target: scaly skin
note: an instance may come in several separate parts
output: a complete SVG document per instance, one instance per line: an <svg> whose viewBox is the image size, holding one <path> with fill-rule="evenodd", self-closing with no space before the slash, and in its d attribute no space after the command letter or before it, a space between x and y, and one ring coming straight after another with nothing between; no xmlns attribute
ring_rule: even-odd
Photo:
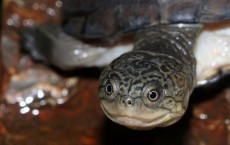
<svg viewBox="0 0 230 145"><path fill-rule="evenodd" d="M189 97L195 85L195 75L196 63L193 52L193 45L197 30L199 30L200 25L163 25L141 31L137 33L137 38L134 45L134 50L122 55L113 61L110 65L105 68L100 77L99 96L101 106L106 115L113 121L134 129L150 129L156 127L160 127L167 126L176 122L183 116L187 108Z"/></svg>

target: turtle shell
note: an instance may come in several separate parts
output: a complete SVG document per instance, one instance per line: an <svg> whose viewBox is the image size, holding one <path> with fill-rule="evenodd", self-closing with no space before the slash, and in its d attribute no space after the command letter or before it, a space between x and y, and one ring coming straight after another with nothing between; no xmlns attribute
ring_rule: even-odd
<svg viewBox="0 0 230 145"><path fill-rule="evenodd" d="M66 32L71 35L79 37L88 38L101 38L109 36L118 32L125 33L159 24L184 23L209 23L221 21L225 20L230 18L230 0L218 0L220 1L212 0L95 0L74 0L64 0L64 20L63 27Z"/></svg>

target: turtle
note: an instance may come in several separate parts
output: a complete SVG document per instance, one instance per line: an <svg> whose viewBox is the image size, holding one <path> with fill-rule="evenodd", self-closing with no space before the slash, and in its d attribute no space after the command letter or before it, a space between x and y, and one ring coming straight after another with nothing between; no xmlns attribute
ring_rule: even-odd
<svg viewBox="0 0 230 145"><path fill-rule="evenodd" d="M204 50L196 50L195 47L196 40L204 24L211 23L215 23L230 19L230 1L226 0L219 0L218 2L214 0L137 0L83 0L64 0L63 14L64 16L62 28L54 28L60 32L57 34L52 31L52 35L48 35L47 31L55 27L46 27L38 30L41 38L49 38L42 41L48 43L48 40L52 40L51 47L56 46L52 51L43 50L38 53L34 53L38 57L42 56L44 60L55 62L50 56L61 49L64 55L65 51L75 55L81 53L75 49L79 43L74 43L69 52L66 45L71 39L65 39L64 45L59 45L64 36L73 39L116 41L122 41L123 36L133 36L133 42L132 49L120 54L109 64L105 68L102 72L99 78L99 83L98 94L101 107L105 114L113 121L129 128L141 130L152 129L156 127L164 127L173 124L179 120L185 113L189 103L189 98L194 89L200 85L205 85L214 82L220 78L219 73L226 71L228 65L221 62L219 67L210 67L210 69L202 71L201 66L197 64L197 56ZM59 66L68 70L71 66ZM113 54L109 52L108 57L114 58ZM61 63L59 58L57 66ZM209 57L204 55L202 59ZM68 57L71 63L73 59ZM229 49L225 52L229 54Z"/></svg>

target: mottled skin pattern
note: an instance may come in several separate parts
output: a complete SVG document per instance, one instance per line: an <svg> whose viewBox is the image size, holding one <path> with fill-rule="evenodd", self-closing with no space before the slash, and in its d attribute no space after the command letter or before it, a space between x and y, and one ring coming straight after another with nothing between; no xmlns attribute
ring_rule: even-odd
<svg viewBox="0 0 230 145"><path fill-rule="evenodd" d="M156 127L167 126L179 120L186 110L188 103L189 97L195 85L195 74L196 62L192 51L193 43L196 33L200 26L198 25L193 26L191 25L164 25L141 31L137 33L133 51L126 53L122 55L105 68L100 77L99 96L102 108L107 116L113 121L130 128L139 129L150 129Z"/></svg>

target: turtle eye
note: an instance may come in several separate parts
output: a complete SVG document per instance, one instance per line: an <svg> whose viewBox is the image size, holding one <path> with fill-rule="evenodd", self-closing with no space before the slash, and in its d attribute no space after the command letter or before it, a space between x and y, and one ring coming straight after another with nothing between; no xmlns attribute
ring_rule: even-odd
<svg viewBox="0 0 230 145"><path fill-rule="evenodd" d="M111 95L113 92L113 87L111 83L108 83L106 86L105 90L108 95Z"/></svg>
<svg viewBox="0 0 230 145"><path fill-rule="evenodd" d="M157 100L158 98L158 93L156 91L152 90L148 92L148 97L149 101L151 101L152 102Z"/></svg>
<svg viewBox="0 0 230 145"><path fill-rule="evenodd" d="M151 107L155 106L161 102L164 97L164 89L159 81L152 81L148 83L143 87L142 97L143 95L142 100L143 102L146 106Z"/></svg>
<svg viewBox="0 0 230 145"><path fill-rule="evenodd" d="M107 80L103 88L104 89L103 93L104 92L106 99L114 99L117 95L119 89L118 88L117 82L114 80Z"/></svg>

